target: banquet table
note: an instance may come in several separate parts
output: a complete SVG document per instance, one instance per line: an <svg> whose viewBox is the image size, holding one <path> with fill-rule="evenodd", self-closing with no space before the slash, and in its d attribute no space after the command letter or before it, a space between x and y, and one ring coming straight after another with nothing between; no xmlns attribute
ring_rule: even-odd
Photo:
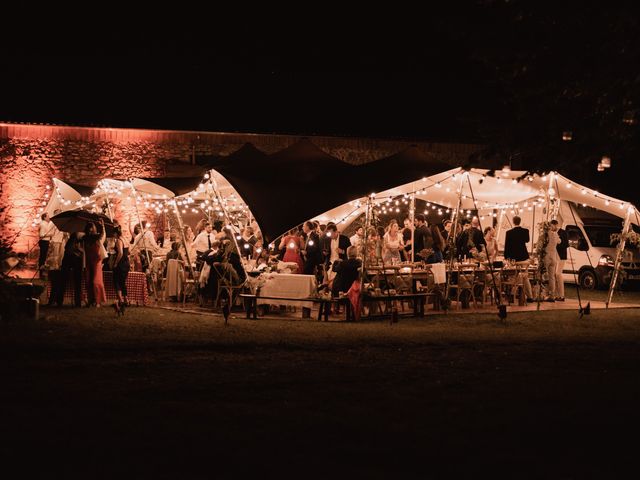
<svg viewBox="0 0 640 480"><path fill-rule="evenodd" d="M128 292L128 298L130 303L134 303L138 305L146 305L148 298L146 283L146 275L142 272L136 272L130 271L126 281L126 285ZM107 301L117 299L113 283L113 275L111 271L103 271L103 279ZM67 283L64 296L64 303L74 304L74 291L71 277ZM82 299L83 303L87 299L85 281L85 277L83 274L82 279ZM47 284L47 298L49 297L51 288L50 280Z"/></svg>
<svg viewBox="0 0 640 480"><path fill-rule="evenodd" d="M301 307L312 308L313 301L293 300L294 299L308 299L315 296L317 288L316 278L312 275L292 274L268 273L269 274L262 274L266 276L264 284L261 286L257 301L258 305L265 304L284 305L296 307ZM276 297L276 299L261 300L259 296L272 297ZM282 300L277 300L277 298L282 298Z"/></svg>

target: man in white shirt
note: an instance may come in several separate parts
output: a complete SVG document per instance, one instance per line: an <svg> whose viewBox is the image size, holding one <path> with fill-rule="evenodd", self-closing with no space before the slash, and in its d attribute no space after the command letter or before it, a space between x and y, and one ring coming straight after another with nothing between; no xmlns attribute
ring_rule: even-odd
<svg viewBox="0 0 640 480"><path fill-rule="evenodd" d="M44 266L48 257L49 246L56 229L55 225L50 221L47 213L43 213L41 216L41 221L39 229L39 244L40 252L39 250L38 268L41 270Z"/></svg>
<svg viewBox="0 0 640 480"><path fill-rule="evenodd" d="M155 240L154 232L150 230L150 224L147 223L143 231L138 234L135 238L131 251L132 254L139 254L143 269L145 272L151 265L152 257L158 252L159 248Z"/></svg>
<svg viewBox="0 0 640 480"><path fill-rule="evenodd" d="M350 238L351 245L356 247L357 249L357 256L362 256L362 248L364 237L364 229L363 227L359 227L356 231L356 233L352 236Z"/></svg>
<svg viewBox="0 0 640 480"><path fill-rule="evenodd" d="M211 225L208 221L204 226L204 230L203 230L197 235L192 244L193 248L195 248L197 254L202 254L211 249L216 239Z"/></svg>

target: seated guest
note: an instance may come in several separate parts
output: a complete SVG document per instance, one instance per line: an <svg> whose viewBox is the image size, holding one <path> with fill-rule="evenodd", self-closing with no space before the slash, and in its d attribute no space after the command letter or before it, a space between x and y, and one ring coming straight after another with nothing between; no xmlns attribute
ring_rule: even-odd
<svg viewBox="0 0 640 480"><path fill-rule="evenodd" d="M361 260L357 258L357 247L353 246L347 247L347 254L348 260L334 261L332 268L336 275L333 281L332 290L332 297L338 297L340 292L347 292L355 280L359 279L360 269L362 265Z"/></svg>
<svg viewBox="0 0 640 480"><path fill-rule="evenodd" d="M173 242L171 245L171 250L167 253L165 258L167 263L170 259L182 260L182 256L180 251L181 243L179 242ZM166 274L166 265L165 267L165 276Z"/></svg>

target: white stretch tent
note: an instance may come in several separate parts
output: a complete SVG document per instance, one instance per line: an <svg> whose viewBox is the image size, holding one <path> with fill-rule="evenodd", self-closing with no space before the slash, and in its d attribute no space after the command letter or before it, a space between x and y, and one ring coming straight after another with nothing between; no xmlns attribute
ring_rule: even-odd
<svg viewBox="0 0 640 480"><path fill-rule="evenodd" d="M492 171L484 169L471 169L455 168L450 170L395 187L381 192L372 192L371 199L375 204L382 205L400 196L412 197L450 209L455 208L460 200L461 210L477 210L481 221L485 220L489 226L489 216L497 216L506 215L510 217L517 214L524 219L536 214L536 223L544 219L552 219L553 212L546 213L548 199L553 209L554 203L559 208L559 201L566 201L595 208L621 218L630 213L632 223L640 226L640 215L636 207L628 202L611 197L583 186L555 172L544 175L530 174L525 171ZM363 197L334 208L314 218L322 223L333 221L343 230L364 212L367 198ZM444 220L447 214L444 210L442 214Z"/></svg>

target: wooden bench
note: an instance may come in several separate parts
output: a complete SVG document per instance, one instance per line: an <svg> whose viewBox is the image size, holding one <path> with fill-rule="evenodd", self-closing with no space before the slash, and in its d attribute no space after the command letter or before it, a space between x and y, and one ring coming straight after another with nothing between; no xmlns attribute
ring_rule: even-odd
<svg viewBox="0 0 640 480"><path fill-rule="evenodd" d="M319 305L318 317L318 321L322 320L327 321L332 304L345 306L346 321L352 321L351 303L347 297L333 298L319 298L315 297L309 298L295 298L283 297L261 296L253 294L240 294L239 296L243 298L247 319L257 319L257 300L276 300L312 302Z"/></svg>
<svg viewBox="0 0 640 480"><path fill-rule="evenodd" d="M340 297L336 298L317 298L312 301L319 304L318 321L321 321L324 316L324 321L328 321L328 317L331 309L331 305L334 304L337 306L344 305L345 309L345 320L348 322L354 320L352 314L351 303L349 297Z"/></svg>
<svg viewBox="0 0 640 480"><path fill-rule="evenodd" d="M364 295L363 302L383 302L387 305L387 310L390 310L391 302L405 300L413 300L413 316L420 317L424 317L426 299L433 296L434 300L434 310L436 307L437 303L436 303L439 298L439 294L435 293L406 293L408 294L384 295L374 296L367 294Z"/></svg>

